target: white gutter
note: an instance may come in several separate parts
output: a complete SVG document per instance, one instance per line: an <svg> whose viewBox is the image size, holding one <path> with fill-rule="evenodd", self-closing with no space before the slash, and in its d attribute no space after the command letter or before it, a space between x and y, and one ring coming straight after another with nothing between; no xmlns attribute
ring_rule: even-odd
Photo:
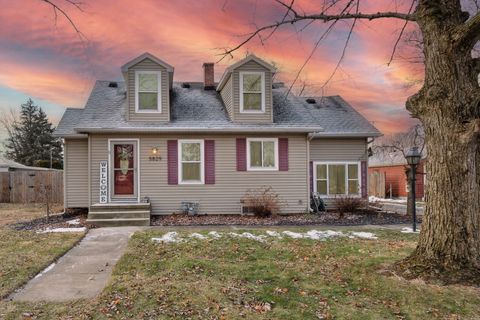
<svg viewBox="0 0 480 320"><path fill-rule="evenodd" d="M318 132L320 128L317 127L313 128L304 127L304 128L275 127L265 128L252 127L238 128L218 127L214 128L209 128L173 127L168 128L154 127L140 127L136 128L78 128L74 130L78 132L95 133L106 133L129 132L165 133L179 133L177 132L186 133L193 132L197 133L204 132L236 133L239 132L243 133L260 132L271 133L269 132L282 133L307 133Z"/></svg>
<svg viewBox="0 0 480 320"><path fill-rule="evenodd" d="M352 133L339 133L319 132L315 132L308 135L310 139L316 138L333 137L343 137L347 138L356 137L376 137L383 136L383 134L379 132L375 133L370 132Z"/></svg>

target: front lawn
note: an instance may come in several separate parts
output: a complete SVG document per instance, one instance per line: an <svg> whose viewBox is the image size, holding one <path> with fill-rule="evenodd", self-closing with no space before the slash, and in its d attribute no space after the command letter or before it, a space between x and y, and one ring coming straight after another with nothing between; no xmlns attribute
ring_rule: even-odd
<svg viewBox="0 0 480 320"><path fill-rule="evenodd" d="M19 222L32 220L37 218L46 217L45 205L41 204L28 204L6 203L0 203L0 227L10 224ZM59 204L52 204L50 209L52 213L58 213L63 211L63 205Z"/></svg>
<svg viewBox="0 0 480 320"><path fill-rule="evenodd" d="M286 238L281 239L269 238L264 242L243 238L223 237L217 240L211 239L204 240L196 239L178 243L154 243L152 237L161 237L165 232L151 231L134 234L125 254L116 266L110 283L100 296L92 301L77 301L65 304L42 303L32 304L9 303L3 304L3 317L13 319L26 312L40 318L65 318L168 319L444 319L478 319L480 315L480 290L457 286L443 287L425 284L420 281L409 282L391 275L382 275L385 266L405 256L414 248L416 236L395 231L374 230L379 240L351 239L347 237L330 239L325 241ZM254 234L265 234L262 230L249 231Z"/></svg>
<svg viewBox="0 0 480 320"><path fill-rule="evenodd" d="M42 270L58 257L62 255L67 251L78 241L83 237L83 233L57 233L39 234L33 231L16 231L6 227L0 228L0 297L4 297L23 284Z"/></svg>

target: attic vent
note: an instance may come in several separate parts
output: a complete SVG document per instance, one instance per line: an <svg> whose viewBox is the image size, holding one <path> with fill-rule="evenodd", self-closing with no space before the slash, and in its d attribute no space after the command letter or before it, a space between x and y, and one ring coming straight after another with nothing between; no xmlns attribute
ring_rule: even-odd
<svg viewBox="0 0 480 320"><path fill-rule="evenodd" d="M307 98L306 101L308 104L315 104L316 102L316 100L312 98Z"/></svg>
<svg viewBox="0 0 480 320"><path fill-rule="evenodd" d="M188 83L182 83L181 87L182 85L182 88L190 88L190 84Z"/></svg>
<svg viewBox="0 0 480 320"><path fill-rule="evenodd" d="M116 82L110 82L108 86L108 87L113 88L117 88L118 87L118 83Z"/></svg>

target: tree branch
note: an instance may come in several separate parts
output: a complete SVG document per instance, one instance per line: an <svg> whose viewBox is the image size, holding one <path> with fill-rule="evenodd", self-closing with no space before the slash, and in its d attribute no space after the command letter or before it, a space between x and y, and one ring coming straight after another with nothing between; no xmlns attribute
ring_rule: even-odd
<svg viewBox="0 0 480 320"><path fill-rule="evenodd" d="M391 62L392 62L398 45L406 28L408 24L409 20L405 20L405 22L398 37L396 41L389 61L386 66L390 66ZM408 14L411 14L412 11L415 3L417 1L413 0L412 1L412 2L408 12Z"/></svg>
<svg viewBox="0 0 480 320"><path fill-rule="evenodd" d="M68 14L68 13L59 6L50 0L41 0L52 7L54 12L55 18L55 23L56 25L57 17L57 11L61 13L68 21L80 38L81 40L86 39L85 35L79 30L75 23ZM78 9L78 10L83 11L81 5L83 5L79 2L71 0L65 0L67 3L72 5Z"/></svg>
<svg viewBox="0 0 480 320"><path fill-rule="evenodd" d="M480 42L480 11L477 14L458 27L455 31L453 37L454 42L459 46L465 46L469 49L472 49L479 40Z"/></svg>
<svg viewBox="0 0 480 320"><path fill-rule="evenodd" d="M240 48L264 31L277 28L283 25L294 24L303 21L310 21L319 20L325 22L332 21L356 19L366 19L370 20L386 18L396 18L409 21L415 21L416 19L415 14L391 12L379 12L371 14L355 13L348 13L335 15L323 14L324 13L308 15L295 13L297 12L291 9L289 11L293 13L293 17L289 19L285 19L281 21L258 28L247 36L241 43L230 49L226 49L221 55L225 57L232 54L232 53ZM289 7L287 6L289 5L283 4L281 5Z"/></svg>

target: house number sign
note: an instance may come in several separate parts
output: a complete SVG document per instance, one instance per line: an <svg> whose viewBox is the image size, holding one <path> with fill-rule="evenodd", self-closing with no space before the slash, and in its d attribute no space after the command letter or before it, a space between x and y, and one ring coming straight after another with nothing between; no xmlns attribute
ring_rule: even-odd
<svg viewBox="0 0 480 320"><path fill-rule="evenodd" d="M108 201L108 162L106 161L100 161L100 203L107 203Z"/></svg>

